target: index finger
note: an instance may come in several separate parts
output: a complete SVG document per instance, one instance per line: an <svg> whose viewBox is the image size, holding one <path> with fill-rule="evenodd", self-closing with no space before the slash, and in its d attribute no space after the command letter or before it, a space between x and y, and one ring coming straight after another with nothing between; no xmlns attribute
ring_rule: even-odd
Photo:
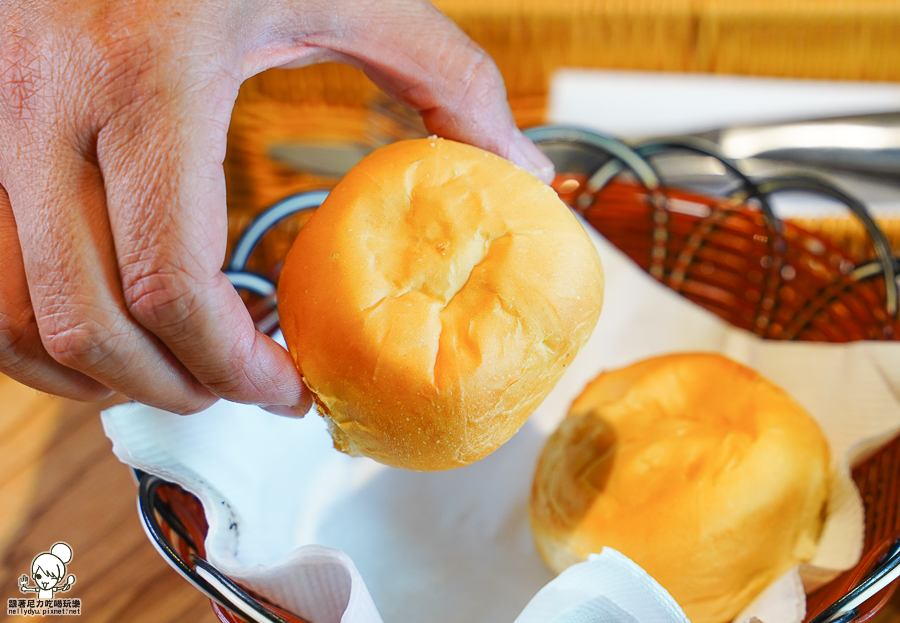
<svg viewBox="0 0 900 623"><path fill-rule="evenodd" d="M196 379L218 396L242 403L293 406L309 403L308 396L288 352L256 330L244 304L221 270L225 255L226 235L225 186L222 162L232 94L227 84L209 85L198 91L124 111L101 130L96 149L105 180L110 221L127 309L140 324L157 336Z"/></svg>

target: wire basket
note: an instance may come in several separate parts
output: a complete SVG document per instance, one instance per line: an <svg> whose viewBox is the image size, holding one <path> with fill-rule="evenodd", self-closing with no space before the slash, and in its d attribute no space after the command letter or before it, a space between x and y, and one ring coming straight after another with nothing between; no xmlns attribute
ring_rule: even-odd
<svg viewBox="0 0 900 623"><path fill-rule="evenodd" d="M900 340L898 317L898 260L892 256L887 240L863 204L825 180L803 174L751 180L736 163L720 156L712 145L692 140L652 142L632 147L610 137L574 128L547 127L528 130L529 135L551 158L560 172L553 187L576 212L659 281L735 325L769 339L844 342L863 339ZM852 474L863 498L866 519L864 554L858 565L807 597L808 623L864 621L874 616L893 595L900 572L900 441L898 437L853 469ZM239 587L206 561L203 543L208 528L200 503L189 493L152 475L139 472L141 521L152 543L174 568L209 597L220 621L305 622ZM279 262L270 263L264 272L247 270L256 251L267 246L283 249L327 195L325 190L290 196L256 217L233 246L226 273L243 296L259 330L271 335L278 329L275 296ZM872 243L875 260L858 265L833 243L777 218L771 206L775 195L791 192L812 193L843 204L860 220ZM673 157L680 167L678 175L669 175ZM700 166L686 169L682 164L691 158Z"/></svg>

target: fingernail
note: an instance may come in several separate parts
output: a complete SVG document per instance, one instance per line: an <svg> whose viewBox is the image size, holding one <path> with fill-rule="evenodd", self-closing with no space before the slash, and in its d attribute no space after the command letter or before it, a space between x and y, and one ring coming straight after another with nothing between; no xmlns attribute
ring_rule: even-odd
<svg viewBox="0 0 900 623"><path fill-rule="evenodd" d="M278 405L265 405L260 407L268 412L279 416L295 418L303 418L310 410L311 406L311 401L304 401L304 403L296 406Z"/></svg>
<svg viewBox="0 0 900 623"><path fill-rule="evenodd" d="M267 412L280 416L296 418L300 418L304 417L308 410L302 410L302 408L283 405L269 405L260 407Z"/></svg>
<svg viewBox="0 0 900 623"><path fill-rule="evenodd" d="M548 157L529 139L524 135L521 131L517 130L514 145L514 153L519 157L514 157L513 161L530 171L544 183L549 184L553 182L555 175L555 167Z"/></svg>

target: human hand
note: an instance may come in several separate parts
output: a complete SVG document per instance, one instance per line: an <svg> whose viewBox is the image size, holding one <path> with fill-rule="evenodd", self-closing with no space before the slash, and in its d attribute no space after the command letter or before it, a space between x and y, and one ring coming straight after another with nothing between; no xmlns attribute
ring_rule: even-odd
<svg viewBox="0 0 900 623"><path fill-rule="evenodd" d="M491 150L550 180L552 165L514 126L497 68L476 45L425 0L13 0L0 5L0 372L42 391L82 400L97 400L114 391L141 402L183 414L201 410L219 398L270 406L275 411L305 412L311 401L287 352L255 329L238 295L221 272L226 246L225 182L222 167L230 115L241 81L270 67L304 65L329 60L357 65L388 94L420 111L429 131Z"/></svg>

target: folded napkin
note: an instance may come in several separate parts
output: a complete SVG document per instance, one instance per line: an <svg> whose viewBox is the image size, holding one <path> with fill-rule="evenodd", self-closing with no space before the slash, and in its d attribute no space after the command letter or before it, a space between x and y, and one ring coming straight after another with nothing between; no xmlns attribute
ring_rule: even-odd
<svg viewBox="0 0 900 623"><path fill-rule="evenodd" d="M610 548L603 548L600 554L592 554L587 562L574 565L565 570L552 582L540 590L514 623L686 623L688 619L683 611L667 592L641 568L625 556Z"/></svg>
<svg viewBox="0 0 900 623"><path fill-rule="evenodd" d="M572 401L599 372L652 356L679 351L717 351L750 366L785 389L819 421L832 448L835 469L824 532L815 559L783 576L737 619L755 616L767 623L799 623L806 607L801 584L814 588L857 562L862 548L863 510L848 467L900 430L900 344L866 342L843 345L767 342L732 327L653 280L604 239L589 229L603 261L607 282L604 308L595 332L564 377L518 434L496 452L475 464L446 472L421 473L399 470L334 451L322 419L312 413L301 419L279 418L256 408L221 401L202 413L185 418L136 404L118 406L103 413L104 427L121 461L181 485L201 498L210 526L206 544L208 559L226 574L278 605L316 623L359 622L503 622L531 623L615 620L682 622L685 616L664 590L619 554L605 552L555 579L536 554L528 524L527 507L533 469L546 439L564 417Z"/></svg>

